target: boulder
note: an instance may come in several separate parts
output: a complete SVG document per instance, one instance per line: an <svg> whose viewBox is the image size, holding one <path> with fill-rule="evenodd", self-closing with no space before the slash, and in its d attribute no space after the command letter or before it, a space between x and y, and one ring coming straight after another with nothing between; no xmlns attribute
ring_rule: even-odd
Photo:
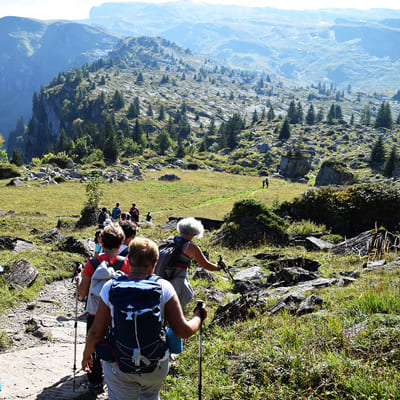
<svg viewBox="0 0 400 400"><path fill-rule="evenodd" d="M287 178L291 179L295 179L300 177L304 177L311 169L311 162L310 158L302 157L282 157L280 163L280 170L282 175Z"/></svg>
<svg viewBox="0 0 400 400"><path fill-rule="evenodd" d="M318 251L331 249L334 245L331 243L315 237L311 236L307 237L306 237L304 245L307 251L311 251L315 250Z"/></svg>
<svg viewBox="0 0 400 400"><path fill-rule="evenodd" d="M86 258L90 258L91 254L90 248L86 245L83 241L79 240L72 236L68 236L57 244L57 248L61 251L80 254L82 255Z"/></svg>
<svg viewBox="0 0 400 400"><path fill-rule="evenodd" d="M350 185L354 183L354 177L351 171L349 171L343 163L335 161L325 161L322 165L317 175L315 182L315 186L341 185Z"/></svg>
<svg viewBox="0 0 400 400"><path fill-rule="evenodd" d="M54 243L58 242L64 238L64 237L59 230L60 229L54 228L53 229L43 232L40 236L41 239L48 243Z"/></svg>
<svg viewBox="0 0 400 400"><path fill-rule="evenodd" d="M234 285L233 292L242 294L249 293L256 291L260 289L266 288L267 284L268 277L260 267L255 266L255 267L248 268L239 272L233 276Z"/></svg>
<svg viewBox="0 0 400 400"><path fill-rule="evenodd" d="M35 280L39 274L38 270L30 263L26 259L22 259L13 263L8 274L6 275L5 279L5 283L16 288L20 286L24 286L29 287Z"/></svg>
<svg viewBox="0 0 400 400"><path fill-rule="evenodd" d="M174 174L165 174L158 179L162 181L167 181L171 182L176 181L181 179L181 178Z"/></svg>
<svg viewBox="0 0 400 400"><path fill-rule="evenodd" d="M25 185L21 179L21 178L18 177L13 179L5 186L25 186Z"/></svg>
<svg viewBox="0 0 400 400"><path fill-rule="evenodd" d="M293 267L289 268L284 268L279 271L275 272L268 276L267 284L272 287L289 286L293 286L306 281L311 281L320 278L315 273L311 272L299 267Z"/></svg>

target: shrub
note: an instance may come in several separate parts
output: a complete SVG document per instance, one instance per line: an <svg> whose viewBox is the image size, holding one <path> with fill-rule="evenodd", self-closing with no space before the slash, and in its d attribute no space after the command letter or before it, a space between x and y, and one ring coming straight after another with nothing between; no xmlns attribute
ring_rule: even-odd
<svg viewBox="0 0 400 400"><path fill-rule="evenodd" d="M297 198L291 202L284 202L277 210L278 215L288 215L296 220L309 219L318 224L324 224L334 232L343 235L353 235L372 228L376 225L384 227L391 230L396 229L400 216L400 191L394 186L383 183L368 183L349 186L344 189L328 186L310 189L303 193L301 198Z"/></svg>
<svg viewBox="0 0 400 400"><path fill-rule="evenodd" d="M0 179L7 179L21 176L21 175L16 166L9 164L5 163L1 163L3 164L0 164Z"/></svg>

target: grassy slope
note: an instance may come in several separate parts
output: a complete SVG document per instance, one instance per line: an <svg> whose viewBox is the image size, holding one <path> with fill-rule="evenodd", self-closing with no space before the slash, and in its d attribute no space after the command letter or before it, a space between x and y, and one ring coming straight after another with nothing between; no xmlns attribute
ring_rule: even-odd
<svg viewBox="0 0 400 400"><path fill-rule="evenodd" d="M288 314L269 316L255 312L254 318L226 327L211 329L207 327L217 305L208 299L209 317L205 324L203 339L203 399L381 399L400 398L399 350L400 346L400 281L398 268L386 271L382 270L363 274L356 283L346 287L323 289L317 293L325 300L320 310L304 317L294 317ZM164 223L169 215L188 215L221 218L231 209L231 205L238 199L252 196L271 205L273 201L290 199L302 192L307 186L290 184L279 180L272 180L269 189L262 190L260 178L199 171L178 174L183 179L176 183L165 183L153 180L164 172L147 172L148 178L141 182L107 184L102 203L110 207L118 200L125 211L134 200L143 212L153 211L155 223ZM13 217L0 218L2 234L14 233L38 241L29 231L34 227L42 229L54 227L58 215L75 215L82 208L85 197L85 185L68 183L49 187L9 188L0 182L0 207L4 212L13 209L17 214ZM357 269L365 260L355 257L342 257L319 253L308 253L302 248L286 248L228 249L214 248L207 234L200 243L203 249L209 249L211 259L216 260L217 254L222 253L232 266L237 258L263 251L311 257L322 263L321 273L325 276L333 276L339 271ZM162 398L175 399L197 399L198 371L198 344L196 336L184 342L184 351L178 358L162 389ZM54 278L56 273L66 276L70 270L65 266L73 261L59 252L57 267L49 256L51 247L37 242L38 250L21 255L37 265L48 279ZM233 296L229 293L230 283L222 273L216 273L219 282L193 281L196 299L206 299L204 289L210 285L224 291L226 302ZM14 295L1 284L2 309ZM141 233L153 239L161 237L159 230L146 230ZM16 255L2 251L2 264L15 259ZM72 233L80 236L90 236L94 229ZM16 300L35 295L26 291ZM186 311L189 317L193 306L189 305ZM357 334L357 325L365 327ZM273 304L275 299L271 298L268 303Z"/></svg>

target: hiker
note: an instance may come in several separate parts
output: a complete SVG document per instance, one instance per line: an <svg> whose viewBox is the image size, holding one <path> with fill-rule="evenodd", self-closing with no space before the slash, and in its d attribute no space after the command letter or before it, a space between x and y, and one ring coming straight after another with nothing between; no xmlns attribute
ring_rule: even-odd
<svg viewBox="0 0 400 400"><path fill-rule="evenodd" d="M265 185L268 189L269 183L268 177L267 177L263 180L262 184L264 189Z"/></svg>
<svg viewBox="0 0 400 400"><path fill-rule="evenodd" d="M194 334L207 314L204 305L201 311L196 307L192 320L187 321L184 316L176 294L171 284L165 280L152 275L158 258L158 249L155 243L148 239L137 237L129 244L129 252L130 274L125 278L113 279L105 284L101 292L101 298L95 320L88 334L82 360L82 369L87 372L91 370L93 364L92 357L96 344L101 342L110 323L114 329L115 343L121 343L135 335L134 343L142 342L155 331L161 332L160 328L165 320L178 337L187 338ZM116 350L116 361L103 361L104 375L108 390L109 400L158 400L162 384L168 373L169 355L168 347L165 343L165 335L159 335L160 339L157 343L151 345L147 350L152 356L159 348L160 340L164 343L156 360L152 359L151 371L145 372L123 372L121 368L127 370L140 364L141 368L147 368L142 359L149 363L151 362L142 354L146 351L145 344L138 348L124 348L124 353L134 354L120 359ZM130 298L142 288L146 288L147 291L151 290L149 302L157 294L155 302L149 305L134 301L129 303L126 311L121 307L126 296ZM154 312L150 306L157 303L157 318L151 322L151 327L146 326L146 322L137 313L128 310L142 309L146 307L146 312ZM133 331L127 333L128 329L117 329L120 324L128 324ZM161 325L158 315L161 310Z"/></svg>
<svg viewBox="0 0 400 400"><path fill-rule="evenodd" d="M124 273L129 274L129 260L117 255L119 249L124 239L124 234L122 228L112 224L105 227L100 236L99 240L104 252L95 258L88 260L81 274L78 274L76 279L78 295L82 298L88 297L86 308L87 314L87 333L93 323L95 316L101 288L104 283L115 275L117 269ZM101 362L94 353L92 371L88 373L89 391L92 394L100 394L103 390L103 383Z"/></svg>
<svg viewBox="0 0 400 400"><path fill-rule="evenodd" d="M97 257L102 251L101 245L100 244L100 237L102 230L103 229L97 229L95 233L95 239L94 237L95 246L94 253L94 257Z"/></svg>
<svg viewBox="0 0 400 400"><path fill-rule="evenodd" d="M129 221L124 221L126 222L121 222L120 225L124 233L125 237L118 252L118 255L125 257L129 256L128 255L128 247L130 243L135 237L137 232L136 227L133 223Z"/></svg>
<svg viewBox="0 0 400 400"><path fill-rule="evenodd" d="M151 222L152 217L150 212L148 212L146 216L146 220L147 222Z"/></svg>
<svg viewBox="0 0 400 400"><path fill-rule="evenodd" d="M139 217L140 213L138 208L137 208L135 203L132 203L132 207L130 208L129 212L131 216L132 220L133 221L137 223L139 221Z"/></svg>
<svg viewBox="0 0 400 400"><path fill-rule="evenodd" d="M202 238L205 229L200 221L190 217L179 221L177 225L177 229L180 235L179 237L175 237L174 240L179 240L183 241L182 249L178 257L174 274L171 278L170 281L174 287L183 309L193 297L193 289L190 284L188 277L188 268L190 265L192 258L204 269L211 271L217 271L221 269L220 265L212 263L206 258L199 246L192 242L194 237ZM220 264L225 268L226 264L224 260L220 260Z"/></svg>
<svg viewBox="0 0 400 400"><path fill-rule="evenodd" d="M119 206L120 204L117 202L115 207L113 208L112 213L112 218L114 222L120 221L119 220L121 216L121 210Z"/></svg>
<svg viewBox="0 0 400 400"><path fill-rule="evenodd" d="M123 222L130 220L130 214L125 212L122 212L121 215L120 225Z"/></svg>
<svg viewBox="0 0 400 400"><path fill-rule="evenodd" d="M99 228L103 228L103 225L106 219L110 218L110 217L106 208L107 207L103 207L100 212L98 216L98 226Z"/></svg>

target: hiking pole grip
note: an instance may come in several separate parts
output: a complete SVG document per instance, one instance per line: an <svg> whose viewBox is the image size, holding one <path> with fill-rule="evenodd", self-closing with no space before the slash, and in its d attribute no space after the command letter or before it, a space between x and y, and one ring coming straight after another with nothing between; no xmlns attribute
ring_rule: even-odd
<svg viewBox="0 0 400 400"><path fill-rule="evenodd" d="M201 321L202 322L203 322L205 315L203 307L204 306L204 302L202 300L198 300L196 308L200 309L199 310Z"/></svg>

